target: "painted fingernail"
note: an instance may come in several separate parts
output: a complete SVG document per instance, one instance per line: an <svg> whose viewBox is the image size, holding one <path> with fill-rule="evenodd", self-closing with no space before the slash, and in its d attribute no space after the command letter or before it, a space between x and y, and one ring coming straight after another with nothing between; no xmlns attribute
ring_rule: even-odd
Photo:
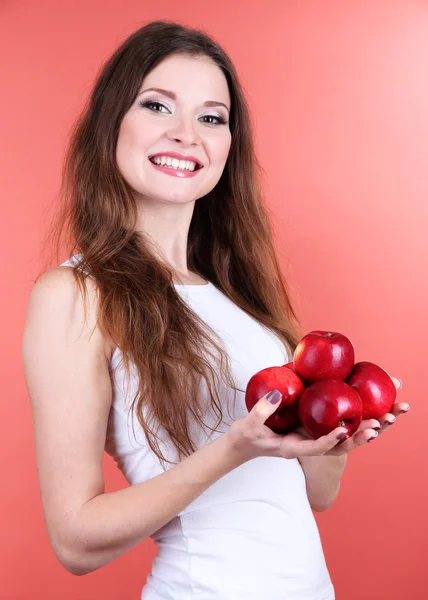
<svg viewBox="0 0 428 600"><path fill-rule="evenodd" d="M401 410L399 414L402 414L408 412L410 409L410 407L409 407L406 409Z"/></svg>
<svg viewBox="0 0 428 600"><path fill-rule="evenodd" d="M266 397L266 398L270 403L275 404L282 398L282 394L277 389L273 389Z"/></svg>
<svg viewBox="0 0 428 600"><path fill-rule="evenodd" d="M372 428L376 431L378 431L382 428L378 427L374 427Z"/></svg>
<svg viewBox="0 0 428 600"><path fill-rule="evenodd" d="M393 420L387 420L385 421L385 425L390 425L394 424L395 420L395 419Z"/></svg>
<svg viewBox="0 0 428 600"><path fill-rule="evenodd" d="M338 434L337 437L338 440L341 440L345 438L347 434L347 432L342 432Z"/></svg>
<svg viewBox="0 0 428 600"><path fill-rule="evenodd" d="M368 443L373 442L376 438L376 436L372 437L367 440Z"/></svg>

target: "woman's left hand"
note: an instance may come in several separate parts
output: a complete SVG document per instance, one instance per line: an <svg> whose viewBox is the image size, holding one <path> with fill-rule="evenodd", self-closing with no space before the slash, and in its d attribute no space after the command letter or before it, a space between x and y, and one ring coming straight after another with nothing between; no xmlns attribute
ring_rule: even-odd
<svg viewBox="0 0 428 600"><path fill-rule="evenodd" d="M326 453L329 455L339 456L349 452L360 446L373 441L381 434L388 430L398 417L410 410L409 403L397 402L393 406L391 412L384 415L378 419L363 420L355 433L342 443L338 444ZM391 377L398 392L402 388L402 382L397 378ZM296 431L306 437L310 437L303 427L299 427Z"/></svg>

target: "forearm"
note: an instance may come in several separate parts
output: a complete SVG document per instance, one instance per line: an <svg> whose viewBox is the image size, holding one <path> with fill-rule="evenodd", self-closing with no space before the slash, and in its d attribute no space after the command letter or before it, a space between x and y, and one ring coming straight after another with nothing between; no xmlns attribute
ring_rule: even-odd
<svg viewBox="0 0 428 600"><path fill-rule="evenodd" d="M166 524L216 481L241 464L242 460L232 453L226 433L211 443L197 451L169 470L147 481L110 493L105 493L95 497L84 504L75 516L69 530L70 544L64 566L74 574L83 575L100 568L141 542Z"/></svg>
<svg viewBox="0 0 428 600"><path fill-rule="evenodd" d="M307 494L312 510L321 511L325 510L331 506L337 496L340 485L340 480L347 462L347 454L340 456L324 456L304 457L298 458L305 475Z"/></svg>

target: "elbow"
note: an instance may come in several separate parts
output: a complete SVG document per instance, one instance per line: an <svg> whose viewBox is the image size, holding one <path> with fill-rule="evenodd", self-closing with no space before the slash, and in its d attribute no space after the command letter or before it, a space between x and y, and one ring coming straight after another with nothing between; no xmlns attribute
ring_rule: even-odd
<svg viewBox="0 0 428 600"><path fill-rule="evenodd" d="M52 545L56 556L61 565L71 574L77 576L87 575L97 569L96 568L92 568L89 563L88 557L82 552L78 552L67 547L60 547L57 545Z"/></svg>
<svg viewBox="0 0 428 600"><path fill-rule="evenodd" d="M78 534L78 530L69 526L53 528L48 528L48 533L51 546L57 559L63 568L71 574L77 576L83 576L95 571L100 567L98 553L87 548L82 542L82 536Z"/></svg>
<svg viewBox="0 0 428 600"><path fill-rule="evenodd" d="M88 569L83 565L79 563L74 563L64 562L60 561L61 563L67 571L73 575L77 576L81 576L86 575L92 572L90 569Z"/></svg>
<svg viewBox="0 0 428 600"><path fill-rule="evenodd" d="M81 576L86 575L92 572L92 569L88 568L84 561L79 559L75 557L72 558L64 553L62 554L57 554L57 557L62 566L71 574L77 576Z"/></svg>
<svg viewBox="0 0 428 600"><path fill-rule="evenodd" d="M338 495L340 487L340 481L335 490L329 494L319 494L315 497L308 494L308 498L310 505L311 509L316 512L323 512L327 510L332 506L336 499Z"/></svg>
<svg viewBox="0 0 428 600"><path fill-rule="evenodd" d="M318 503L311 503L311 509L316 512L323 512L330 508L332 505L334 501L333 499L331 502L327 502L322 504Z"/></svg>

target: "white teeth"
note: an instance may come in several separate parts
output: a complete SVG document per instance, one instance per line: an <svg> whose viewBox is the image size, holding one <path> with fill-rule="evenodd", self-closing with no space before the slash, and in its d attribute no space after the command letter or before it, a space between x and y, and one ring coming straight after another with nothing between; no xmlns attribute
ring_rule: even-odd
<svg viewBox="0 0 428 600"><path fill-rule="evenodd" d="M189 161L174 159L170 157L164 156L157 156L149 159L154 163L158 165L165 166L165 165L171 168L182 170L194 171L196 167L196 163Z"/></svg>

